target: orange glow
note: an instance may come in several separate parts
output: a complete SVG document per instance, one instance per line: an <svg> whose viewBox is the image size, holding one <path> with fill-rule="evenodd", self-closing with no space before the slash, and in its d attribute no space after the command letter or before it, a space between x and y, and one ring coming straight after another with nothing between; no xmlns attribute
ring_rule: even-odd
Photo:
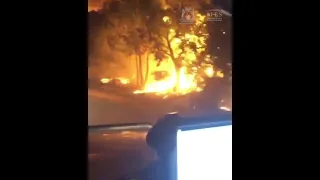
<svg viewBox="0 0 320 180"><path fill-rule="evenodd" d="M108 78L102 78L101 81L100 79L101 83L105 83L103 84L108 83L112 80Z"/></svg>
<svg viewBox="0 0 320 180"><path fill-rule="evenodd" d="M207 35L201 36L197 36L195 32L191 32L187 33L177 36L176 30L170 27L169 32L168 39L171 39L170 44L173 51L173 55L176 59L179 55L183 58L182 62L182 66L178 69L175 68L174 60L171 57L167 56L165 60L161 62L160 66L150 66L151 72L160 71L166 71L168 75L164 78L157 81L155 77L149 76L148 80L142 90L138 90L134 91L135 94L144 93L154 93L159 95L174 94L184 94L196 91L202 91L202 87L199 86L199 84L203 83L205 77L211 78L212 77L223 77L223 73L221 71L215 72L210 55L205 56L200 65L195 65L198 60L196 56L206 50L206 41ZM196 44L196 51L187 48L183 53L180 46L183 41L189 44ZM196 22L194 26L198 26L203 24L205 20L205 16L197 13L197 18ZM164 16L162 19L164 23L171 24L170 16ZM154 55L151 55L151 62L156 60L155 59Z"/></svg>
<svg viewBox="0 0 320 180"><path fill-rule="evenodd" d="M122 84L128 84L129 82L129 80L124 78L118 78Z"/></svg>
<svg viewBox="0 0 320 180"><path fill-rule="evenodd" d="M220 71L217 72L217 77L223 78L224 76L224 74Z"/></svg>
<svg viewBox="0 0 320 180"><path fill-rule="evenodd" d="M205 72L208 77L213 77L214 75L214 71L212 67L209 67L205 69Z"/></svg>
<svg viewBox="0 0 320 180"><path fill-rule="evenodd" d="M95 10L96 11L101 9L103 5L104 2L112 1L110 0L88 0L88 12Z"/></svg>
<svg viewBox="0 0 320 180"><path fill-rule="evenodd" d="M164 16L163 19L164 22L169 22L170 19L169 16Z"/></svg>
<svg viewBox="0 0 320 180"><path fill-rule="evenodd" d="M231 111L231 109L227 107L222 106L221 108L220 106L220 109L228 111Z"/></svg>
<svg viewBox="0 0 320 180"><path fill-rule="evenodd" d="M161 95L165 98L172 94L181 95L189 93L202 91L205 85L204 83L206 78L218 77L223 78L224 74L216 69L214 65L213 60L210 55L202 56L206 49L206 42L208 35L206 28L205 20L206 16L198 13L196 13L196 21L192 28L187 32L182 33L182 32L177 33L177 31L173 26L171 27L173 20L168 16L164 16L161 21L170 27L168 27L168 37L162 37L163 43L169 47L172 51L159 64L156 60L156 54L149 54L148 63L148 71L145 70L145 65L144 63L141 71L147 82L141 83L144 86L132 93L136 94L147 93L152 93L157 95ZM101 83L109 83L111 80L116 79L120 80L121 84L129 84L133 83L129 79L116 77L118 78L105 78L101 79ZM184 50L180 47L185 43L191 46L185 47ZM170 7L163 2L162 7L164 9ZM154 74L165 72L160 78ZM101 4L101 2L97 0L96 4ZM193 29L202 29L197 32ZM168 46L167 39L171 40L170 41ZM137 75L133 78L137 79ZM133 77L129 77L132 81Z"/></svg>
<svg viewBox="0 0 320 180"><path fill-rule="evenodd" d="M121 84L129 84L130 82L128 79L124 78L103 78L99 81L101 81L101 83L106 84L112 81L113 80L119 80Z"/></svg>

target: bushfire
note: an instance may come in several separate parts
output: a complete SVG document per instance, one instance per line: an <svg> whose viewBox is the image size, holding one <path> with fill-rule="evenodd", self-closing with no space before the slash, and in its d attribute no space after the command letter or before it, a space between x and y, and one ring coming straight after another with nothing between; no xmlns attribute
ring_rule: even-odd
<svg viewBox="0 0 320 180"><path fill-rule="evenodd" d="M164 44L167 44L171 54L165 57L160 63L156 64L156 54L150 54L149 59L150 62L148 78L141 89L135 90L133 94L147 93L151 93L159 95L166 95L173 94L180 95L189 93L202 91L205 84L205 78L220 77L224 77L223 73L215 68L211 55L199 56L206 52L206 40L208 36L205 32L206 29L205 16L197 13L195 22L192 26L191 30L184 33L179 32L170 26L172 22L170 16L165 16L162 18L163 22L169 27L167 37L163 37ZM122 78L116 78L121 80L122 84L126 84L130 81ZM111 80L103 79L102 78L101 83L107 83ZM179 60L179 66L175 63ZM156 65L152 65L152 61Z"/></svg>
<svg viewBox="0 0 320 180"><path fill-rule="evenodd" d="M197 63L198 59L198 55L206 51L206 44L207 34L203 34L200 32L196 32L195 33L193 29L190 33L181 34L177 34L175 29L170 28L167 39L170 39L170 44L168 45L172 51L172 56L167 56L165 60L161 62L160 66L156 67L153 71L156 71L161 69L166 71L168 75L161 79L151 76L146 83L143 89L134 91L135 94L140 93L153 93L162 95L173 94L184 94L196 91L202 91L204 84L204 78L206 77L210 78L215 76L218 77L223 77L223 73L215 69L210 55L206 55L203 60L201 58L201 63ZM197 13L195 25L195 30L197 26L206 26L205 21L205 16ZM176 68L173 58L182 58L182 64L180 68ZM191 44L195 45L194 49L188 48L182 50L181 45L182 43ZM172 22L169 16L163 16L163 22L169 24ZM195 35L200 33L200 36ZM164 37L164 41L166 40Z"/></svg>

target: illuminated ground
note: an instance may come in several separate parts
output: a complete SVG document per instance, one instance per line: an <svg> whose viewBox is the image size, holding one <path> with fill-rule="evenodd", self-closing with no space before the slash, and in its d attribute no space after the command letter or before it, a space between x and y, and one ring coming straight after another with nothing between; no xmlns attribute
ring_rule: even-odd
<svg viewBox="0 0 320 180"><path fill-rule="evenodd" d="M89 151L88 156L89 164L89 180L93 180L114 179L128 173L134 172L146 166L155 156L154 151L147 147L144 137L147 130L146 131L138 132L133 134L121 132L111 133L97 132L99 133L89 133ZM140 122L153 123L162 115L175 109L179 109L183 112L180 114L187 116L193 116L202 115L207 112L196 110L188 110L185 105L188 103L187 98L179 98L172 100L157 100L130 95L118 95L114 93L108 93L97 90L88 90L88 111L89 109L88 125L114 124Z"/></svg>
<svg viewBox="0 0 320 180"><path fill-rule="evenodd" d="M113 93L108 93L96 90L88 90L88 125L114 124L140 122L153 123L161 116L166 113L186 109L184 107L187 103L187 99L181 98L173 100L157 100L135 96L129 96L117 95Z"/></svg>
<svg viewBox="0 0 320 180"><path fill-rule="evenodd" d="M190 109L188 105L189 101L188 97L181 97L170 100L157 99L153 99L139 96L129 95L117 95L114 93L108 93L96 90L88 90L88 125L118 124L121 123L134 123L138 122L151 123L151 124L155 123L158 118L169 112L179 111L180 116L199 116L203 115L210 114L210 112L202 110L196 109Z"/></svg>
<svg viewBox="0 0 320 180"><path fill-rule="evenodd" d="M103 132L89 133L89 151L88 155L89 167L89 180L102 180L115 179L125 175L139 170L146 166L152 159L155 159L155 152L150 148L148 148L145 142L145 135L148 130L142 131L127 131L109 132L107 131Z"/></svg>

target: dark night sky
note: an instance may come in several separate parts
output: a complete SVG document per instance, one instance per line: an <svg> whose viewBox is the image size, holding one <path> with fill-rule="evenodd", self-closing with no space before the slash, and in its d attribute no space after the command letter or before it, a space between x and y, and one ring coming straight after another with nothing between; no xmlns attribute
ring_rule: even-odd
<svg viewBox="0 0 320 180"><path fill-rule="evenodd" d="M218 6L218 7L223 9L229 12L231 12L231 0L212 0L212 2Z"/></svg>
<svg viewBox="0 0 320 180"><path fill-rule="evenodd" d="M211 33L210 32L211 36L210 43L209 41L211 51L214 55L218 57L221 63L223 63L223 66L225 66L227 62L231 62L232 60L232 34L231 19L228 19L224 22L218 22L212 25L214 27Z"/></svg>

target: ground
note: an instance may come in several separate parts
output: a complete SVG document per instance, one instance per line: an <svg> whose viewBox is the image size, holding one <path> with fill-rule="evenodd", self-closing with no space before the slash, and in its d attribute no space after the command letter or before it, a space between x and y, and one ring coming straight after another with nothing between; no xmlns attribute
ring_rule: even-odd
<svg viewBox="0 0 320 180"><path fill-rule="evenodd" d="M140 170L148 165L152 161L156 158L155 152L150 148L149 148L145 142L145 136L148 130L149 129L139 129L141 130L129 131L90 131L88 135L89 140L88 144L89 150L88 148L89 176L89 180L104 180L115 179Z"/></svg>
<svg viewBox="0 0 320 180"><path fill-rule="evenodd" d="M136 95L129 93L118 93L115 91L111 91L92 89L88 89L88 126L97 125L117 124L126 123L147 123L154 124L159 118L167 113L174 112L178 112L182 116L199 116L207 114L211 112L194 109L190 106L190 95L184 96L174 97L163 99L158 97L147 95Z"/></svg>
<svg viewBox="0 0 320 180"><path fill-rule="evenodd" d="M88 125L116 124L123 123L133 123L140 122L149 123L153 124L157 119L166 113L176 111L180 111L187 108L188 100L187 98L177 98L173 100L153 99L141 96L130 95L126 95L126 96L113 93L109 93L98 90L88 90Z"/></svg>
<svg viewBox="0 0 320 180"><path fill-rule="evenodd" d="M96 90L90 89L88 92L88 126L97 125L129 123L135 123L140 122L154 124L158 118L169 112L178 111L183 116L196 116L205 114L202 111L189 109L188 107L189 100L188 96L170 99L161 99L148 96L138 95L110 92L102 90ZM140 170L153 160L156 156L154 151L145 144L145 136L149 129L137 132L131 130L111 132L105 131L89 131L89 150L88 154L89 166L89 180L115 179L124 175Z"/></svg>

